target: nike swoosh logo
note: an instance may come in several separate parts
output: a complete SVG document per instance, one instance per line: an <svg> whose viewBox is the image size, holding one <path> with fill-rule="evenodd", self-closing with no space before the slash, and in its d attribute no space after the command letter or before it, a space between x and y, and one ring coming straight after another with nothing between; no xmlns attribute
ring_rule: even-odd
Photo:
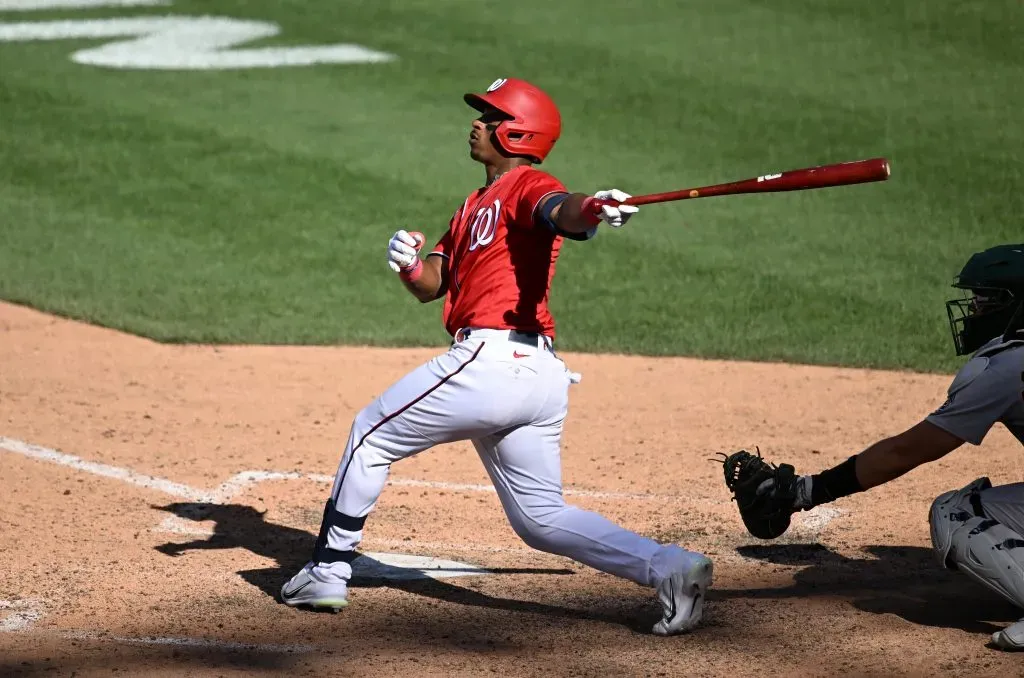
<svg viewBox="0 0 1024 678"><path fill-rule="evenodd" d="M516 358L522 358L529 357L530 354L521 354L516 351L513 352L513 357Z"/></svg>
<svg viewBox="0 0 1024 678"><path fill-rule="evenodd" d="M295 589L291 591L282 591L282 596L285 598L292 598L312 583L312 581L308 581L303 584Z"/></svg>

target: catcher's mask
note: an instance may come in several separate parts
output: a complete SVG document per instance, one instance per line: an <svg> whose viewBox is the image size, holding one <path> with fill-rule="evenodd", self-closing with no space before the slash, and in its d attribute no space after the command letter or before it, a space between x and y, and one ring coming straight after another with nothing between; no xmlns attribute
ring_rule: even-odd
<svg viewBox="0 0 1024 678"><path fill-rule="evenodd" d="M953 287L964 290L960 298L947 301L946 306L957 355L971 354L993 339L1001 335L1008 341L1019 332L1024 331L1024 244L997 246L975 254L969 259L953 283Z"/></svg>

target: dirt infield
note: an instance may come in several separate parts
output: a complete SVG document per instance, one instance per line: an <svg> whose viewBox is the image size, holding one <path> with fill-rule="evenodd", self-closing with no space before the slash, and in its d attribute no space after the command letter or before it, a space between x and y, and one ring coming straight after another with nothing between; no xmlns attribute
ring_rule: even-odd
<svg viewBox="0 0 1024 678"><path fill-rule="evenodd" d="M768 458L814 472L913 422L943 401L948 377L872 371L675 359L563 355L584 380L573 388L564 446L564 475L571 500L650 536L707 552L717 563L704 626L691 635L665 639L647 634L660 611L651 591L523 546L509 527L470 445L445 445L394 466L391 482L365 529L367 557L347 609L336 615L297 611L275 602L279 587L307 558L352 416L379 392L435 351L334 348L168 346L0 304L0 638L0 675L413 675L929 675L1024 676L1024 657L986 648L987 635L1021 613L961 575L939 569L930 551L926 511L934 495L986 474L995 482L1019 481L1024 474L1020 446L1000 427L981 448L967 447L886 487L801 514L785 538L766 544L746 535L711 453L758 445ZM452 560L423 562L433 576L419 576L408 555Z"/></svg>

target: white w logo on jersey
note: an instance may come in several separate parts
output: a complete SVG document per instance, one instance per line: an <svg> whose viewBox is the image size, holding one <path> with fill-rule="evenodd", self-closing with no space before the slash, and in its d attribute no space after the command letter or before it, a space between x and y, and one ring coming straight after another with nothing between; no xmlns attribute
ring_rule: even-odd
<svg viewBox="0 0 1024 678"><path fill-rule="evenodd" d="M469 251L473 251L479 247L485 247L494 240L501 208L501 201L496 199L491 206L478 209L470 229L470 240Z"/></svg>

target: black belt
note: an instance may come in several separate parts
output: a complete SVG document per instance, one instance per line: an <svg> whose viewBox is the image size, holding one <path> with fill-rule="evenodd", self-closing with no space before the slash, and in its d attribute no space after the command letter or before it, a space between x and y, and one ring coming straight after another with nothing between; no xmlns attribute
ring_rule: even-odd
<svg viewBox="0 0 1024 678"><path fill-rule="evenodd" d="M510 341L523 344L529 346L538 347L542 334L535 332L524 332L517 330L508 330L508 336ZM460 331L463 339L469 338L474 330L470 329L464 329ZM553 352L553 346L549 346L546 340L541 347Z"/></svg>
<svg viewBox="0 0 1024 678"><path fill-rule="evenodd" d="M511 330L509 334L509 340L515 342L527 345L537 346L541 335L535 332L522 332L515 330Z"/></svg>

